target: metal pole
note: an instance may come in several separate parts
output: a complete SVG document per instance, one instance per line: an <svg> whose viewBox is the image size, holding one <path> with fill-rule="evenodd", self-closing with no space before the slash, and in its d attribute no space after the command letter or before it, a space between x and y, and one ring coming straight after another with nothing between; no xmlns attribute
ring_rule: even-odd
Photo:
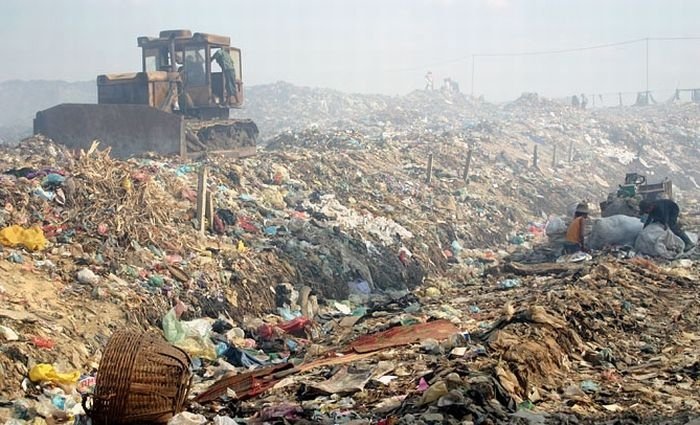
<svg viewBox="0 0 700 425"><path fill-rule="evenodd" d="M648 37L645 39L646 43L646 92L647 100L649 97L649 39Z"/></svg>
<svg viewBox="0 0 700 425"><path fill-rule="evenodd" d="M472 99L474 96L474 91L475 71L475 55L472 55L472 66L471 85L471 93Z"/></svg>
<svg viewBox="0 0 700 425"><path fill-rule="evenodd" d="M169 41L169 52L171 64L171 72L177 72L176 56L175 47L175 38L174 34L171 34Z"/></svg>

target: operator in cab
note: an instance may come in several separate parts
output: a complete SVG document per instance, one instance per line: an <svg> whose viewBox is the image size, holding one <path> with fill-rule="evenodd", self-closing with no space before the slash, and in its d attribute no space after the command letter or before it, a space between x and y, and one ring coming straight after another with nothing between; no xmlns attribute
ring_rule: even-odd
<svg viewBox="0 0 700 425"><path fill-rule="evenodd" d="M237 101L236 96L236 88L235 65L228 51L222 48L221 48L212 56L211 61L215 60L222 70L224 80L224 84L229 103L234 103Z"/></svg>

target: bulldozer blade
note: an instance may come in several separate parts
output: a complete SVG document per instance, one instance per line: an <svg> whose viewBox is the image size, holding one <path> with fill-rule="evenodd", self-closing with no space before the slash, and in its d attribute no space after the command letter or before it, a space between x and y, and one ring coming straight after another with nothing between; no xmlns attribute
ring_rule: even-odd
<svg viewBox="0 0 700 425"><path fill-rule="evenodd" d="M234 157L245 157L255 155L258 132L257 126L250 120L186 120L180 115L169 113L144 105L118 104L61 104L37 113L34 123L34 134L42 134L55 142L76 150L88 150L94 141L98 140L103 147L110 146L112 155L119 158L125 158L149 152L165 155L177 154L184 158L191 158L209 154L218 154Z"/></svg>
<svg viewBox="0 0 700 425"><path fill-rule="evenodd" d="M145 105L93 104L61 104L45 110L38 112L34 121L34 133L43 135L71 149L89 149L94 140L98 140L101 146L110 146L113 157L126 158L145 152L153 152L165 155L178 154L183 156L186 154L185 127L184 120L181 116L161 111Z"/></svg>

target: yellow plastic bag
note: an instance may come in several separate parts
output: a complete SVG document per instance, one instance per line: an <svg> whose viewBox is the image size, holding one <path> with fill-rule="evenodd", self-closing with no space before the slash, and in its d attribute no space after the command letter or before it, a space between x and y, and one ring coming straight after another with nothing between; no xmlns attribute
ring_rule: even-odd
<svg viewBox="0 0 700 425"><path fill-rule="evenodd" d="M80 371L75 371L68 373L58 373L51 364L37 364L29 371L29 377L32 382L38 382L47 381L58 384L64 384L64 385L77 383L80 377Z"/></svg>
<svg viewBox="0 0 700 425"><path fill-rule="evenodd" d="M47 243L47 241L42 230L39 226L35 226L25 229L18 225L13 225L0 230L0 243L5 246L13 247L21 245L30 250L34 251L44 249Z"/></svg>

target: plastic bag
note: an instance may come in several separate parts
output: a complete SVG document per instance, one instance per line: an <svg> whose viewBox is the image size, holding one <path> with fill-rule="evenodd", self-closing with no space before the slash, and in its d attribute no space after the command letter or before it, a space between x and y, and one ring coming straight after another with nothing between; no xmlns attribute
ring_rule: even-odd
<svg viewBox="0 0 700 425"><path fill-rule="evenodd" d="M237 425L237 422L233 419L229 417L225 416L215 416L213 420L214 425Z"/></svg>
<svg viewBox="0 0 700 425"><path fill-rule="evenodd" d="M547 223L545 227L545 232L547 236L551 236L558 235L563 233L565 234L567 230L567 227L564 221L561 217L552 217Z"/></svg>
<svg viewBox="0 0 700 425"><path fill-rule="evenodd" d="M232 346L230 346L220 355L225 358L227 362L235 366L248 368L260 366L263 362L239 348Z"/></svg>
<svg viewBox="0 0 700 425"><path fill-rule="evenodd" d="M623 215L636 217L639 211L639 201L635 198L616 198L606 206L604 210L601 212L603 217L610 217L616 215Z"/></svg>
<svg viewBox="0 0 700 425"><path fill-rule="evenodd" d="M13 225L0 230L0 243L5 246L13 247L21 245L30 250L34 251L44 249L47 243L47 241L41 228L37 226L25 229L17 225Z"/></svg>
<svg viewBox="0 0 700 425"><path fill-rule="evenodd" d="M643 254L671 259L674 258L683 252L685 246L684 242L669 229L665 229L660 223L652 223L641 231L636 240L634 246L636 251Z"/></svg>
<svg viewBox="0 0 700 425"><path fill-rule="evenodd" d="M167 341L173 344L182 340L185 338L185 332L180 321L177 319L175 310L173 307L163 318L162 325L165 337Z"/></svg>
<svg viewBox="0 0 700 425"><path fill-rule="evenodd" d="M594 223L589 241L586 245L592 249L599 250L612 245L623 245L634 246L635 242L643 227L643 223L637 218L624 215L613 215L615 216L605 217L598 220Z"/></svg>
<svg viewBox="0 0 700 425"><path fill-rule="evenodd" d="M58 373L51 364L37 364L29 371L29 377L32 382L51 382L57 384L64 384L64 385L77 383L80 377L80 371L75 371L68 373Z"/></svg>
<svg viewBox="0 0 700 425"><path fill-rule="evenodd" d="M216 347L210 337L212 326L211 320L205 319L198 319L190 321L181 321L177 319L174 307L164 317L162 321L163 331L167 341L176 346L184 350L191 356L213 360L217 358Z"/></svg>
<svg viewBox="0 0 700 425"><path fill-rule="evenodd" d="M168 425L202 425L206 423L207 419L202 415L192 413L188 412L181 412L172 418L168 421Z"/></svg>
<svg viewBox="0 0 700 425"><path fill-rule="evenodd" d="M286 204L284 200L284 195L278 190L271 188L263 191L262 196L263 203L267 206L277 209L286 209Z"/></svg>
<svg viewBox="0 0 700 425"><path fill-rule="evenodd" d="M268 340L272 338L275 333L275 329L281 330L282 332L303 337L304 331L307 326L311 324L311 320L303 316L277 325L261 324L258 328L258 333L263 339Z"/></svg>

